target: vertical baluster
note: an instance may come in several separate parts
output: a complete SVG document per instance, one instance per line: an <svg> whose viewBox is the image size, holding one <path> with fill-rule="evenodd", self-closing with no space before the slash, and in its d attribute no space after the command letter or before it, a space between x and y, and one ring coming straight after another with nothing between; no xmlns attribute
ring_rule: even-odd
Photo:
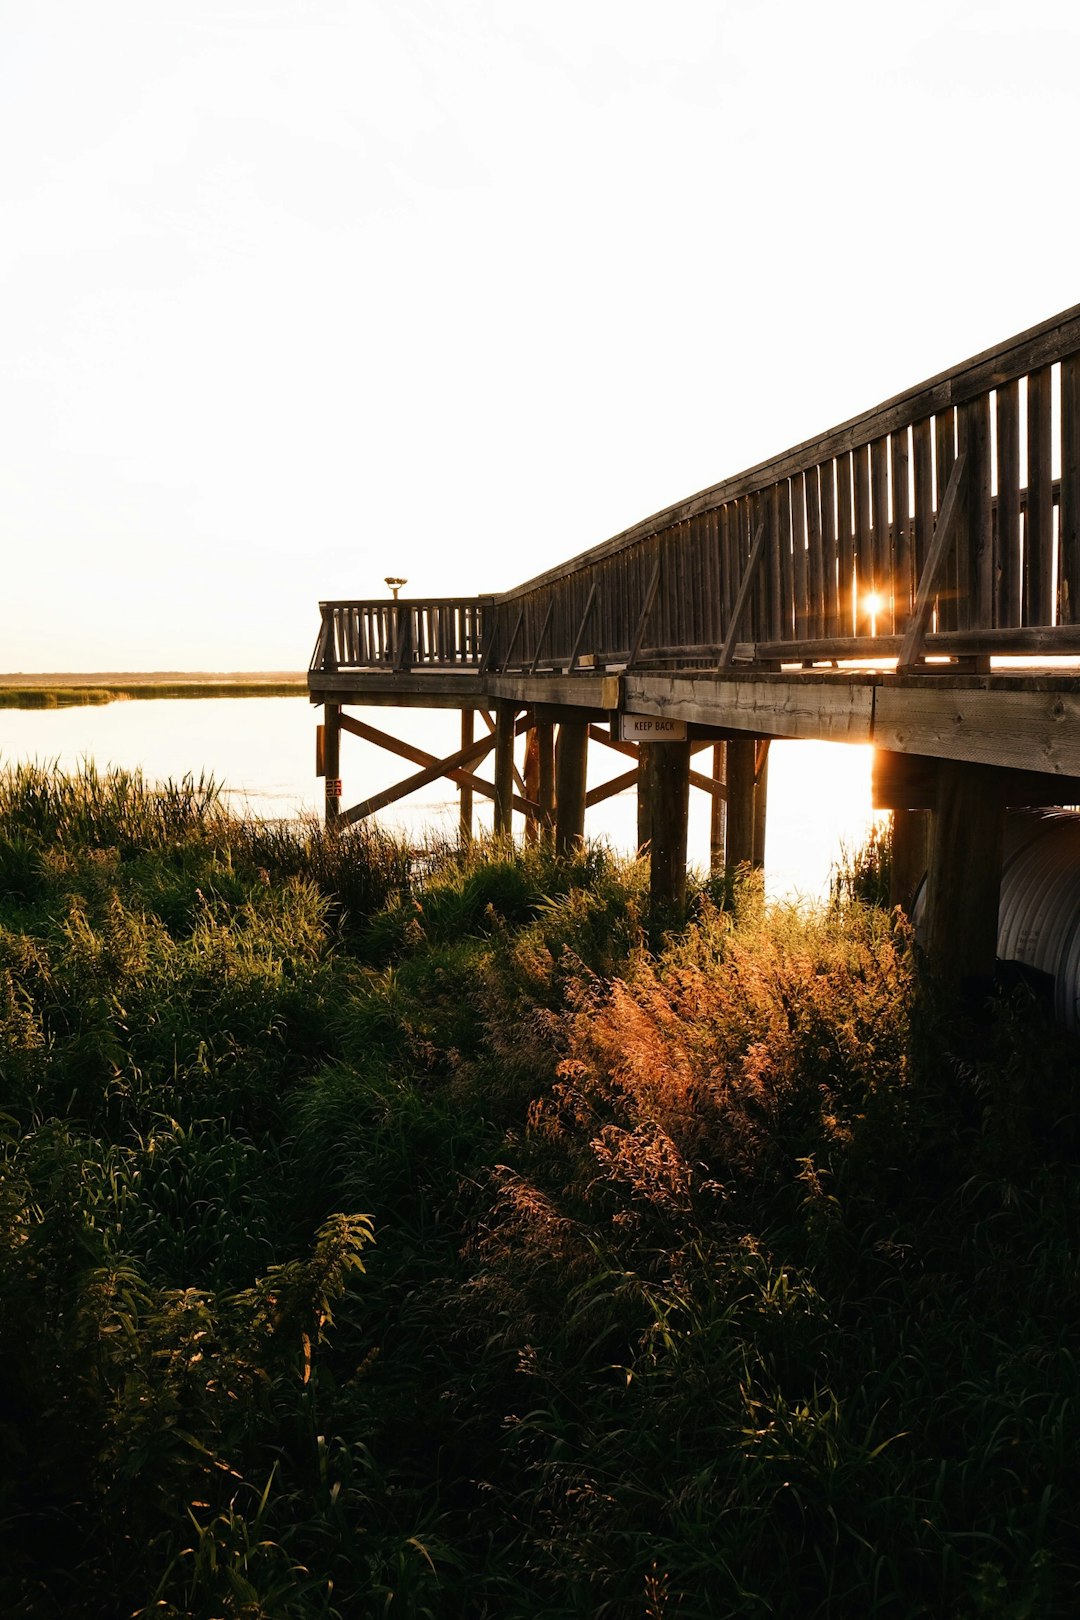
<svg viewBox="0 0 1080 1620"><path fill-rule="evenodd" d="M807 635L812 639L818 639L827 634L824 601L824 567L821 510L820 468L813 466L805 474L803 491L805 504L807 532Z"/></svg>
<svg viewBox="0 0 1080 1620"><path fill-rule="evenodd" d="M913 596L917 593L933 536L934 516L932 432L930 419L925 419L914 424L912 430L912 443L914 474L913 582L914 586Z"/></svg>
<svg viewBox="0 0 1080 1620"><path fill-rule="evenodd" d="M778 523L778 544L780 568L780 611L779 634L781 640L790 640L794 633L795 586L794 581L793 536L791 505L792 492L789 479L781 479L776 486L776 508Z"/></svg>
<svg viewBox="0 0 1080 1620"><path fill-rule="evenodd" d="M888 487L888 442L886 437L880 437L872 443L870 452L874 565L874 588L884 605L874 614L874 626L877 634L891 634L893 627L893 610L892 606L894 569L889 514Z"/></svg>
<svg viewBox="0 0 1080 1620"><path fill-rule="evenodd" d="M806 476L800 472L790 482L791 512L791 543L793 566L794 596L794 632L796 639L805 639L811 633L809 629L810 617L808 583L808 562L806 544Z"/></svg>
<svg viewBox="0 0 1080 1620"><path fill-rule="evenodd" d="M837 483L838 606L841 636L851 636L854 632L855 610L855 547L852 496L852 459L850 451L838 456L836 461Z"/></svg>
<svg viewBox="0 0 1080 1620"><path fill-rule="evenodd" d="M1021 543L1019 385L1015 379L996 389L997 463L997 575L998 623L1009 628L1019 627L1023 622L1023 563Z"/></svg>
<svg viewBox="0 0 1080 1620"><path fill-rule="evenodd" d="M1028 479L1024 541L1026 594L1024 623L1043 627L1053 623L1053 529L1051 439L1051 368L1046 366L1030 374L1027 380L1027 461Z"/></svg>
<svg viewBox="0 0 1080 1620"><path fill-rule="evenodd" d="M881 597L882 605L873 615L874 632L888 636L892 631L892 536L889 530L889 441L883 437L870 444L870 490L873 528L874 590Z"/></svg>
<svg viewBox="0 0 1080 1620"><path fill-rule="evenodd" d="M766 495L768 522L766 553L768 573L767 578L766 621L764 629L764 638L771 641L780 640L783 635L783 613L789 596L785 598L782 553L784 538L781 515L781 493L786 501L786 481L782 484L772 484Z"/></svg>
<svg viewBox="0 0 1080 1620"><path fill-rule="evenodd" d="M961 589L967 585L967 596L961 598L961 628L990 629L993 625L994 575L990 464L990 406L988 394L983 394L963 406L960 411L961 442L967 456L964 476L966 485L965 518L958 537L958 544L966 544L969 568L960 574Z"/></svg>
<svg viewBox="0 0 1080 1620"><path fill-rule="evenodd" d="M825 635L831 637L840 634L838 563L836 523L836 490L835 461L829 460L820 466L819 486L821 513L823 578L823 627Z"/></svg>
<svg viewBox="0 0 1080 1620"><path fill-rule="evenodd" d="M941 505L955 459L955 422L953 409L949 407L936 415L934 422L934 437L936 484L936 512L940 514ZM938 598L938 628L945 630L954 630L958 627L957 600L958 579L955 547L950 550L944 569L944 586Z"/></svg>
<svg viewBox="0 0 1080 1620"><path fill-rule="evenodd" d="M868 593L875 589L876 575L873 552L871 521L869 446L859 446L852 453L854 478L856 599L854 606L855 634L868 636L870 629L870 617L866 606Z"/></svg>
<svg viewBox="0 0 1080 1620"><path fill-rule="evenodd" d="M1080 623L1080 353L1065 357L1061 364L1061 485L1059 515L1061 546L1060 618L1062 622Z"/></svg>
<svg viewBox="0 0 1080 1620"><path fill-rule="evenodd" d="M906 628L914 598L912 575L912 545L910 503L908 429L904 427L893 432L890 438L893 552L893 630L902 633Z"/></svg>

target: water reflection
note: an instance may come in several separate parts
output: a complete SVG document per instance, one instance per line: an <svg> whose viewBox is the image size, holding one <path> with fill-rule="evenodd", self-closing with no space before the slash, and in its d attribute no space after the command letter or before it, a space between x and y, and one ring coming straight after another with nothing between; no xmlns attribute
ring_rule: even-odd
<svg viewBox="0 0 1080 1620"><path fill-rule="evenodd" d="M36 759L73 770L83 759L142 771L153 780L207 771L224 784L236 809L258 816L281 817L322 809L321 783L314 776L315 711L301 698L118 701L105 706L47 710L0 710L0 762ZM870 748L808 742L773 744L770 757L766 887L772 896L823 896L841 843L857 846L873 820L870 804ZM341 740L345 803L355 802L409 775L410 765L347 735ZM369 721L441 756L460 746L459 717L455 712L368 710ZM418 839L429 828L454 832L458 801L438 782L382 814L383 823ZM636 834L635 799L631 790L589 811L587 830L623 851L632 849ZM702 867L708 860L709 807L705 795L692 790L689 840L690 861ZM589 757L590 785L619 774L626 761L595 745ZM478 825L491 826L490 802L477 799ZM480 768L490 777L490 761Z"/></svg>

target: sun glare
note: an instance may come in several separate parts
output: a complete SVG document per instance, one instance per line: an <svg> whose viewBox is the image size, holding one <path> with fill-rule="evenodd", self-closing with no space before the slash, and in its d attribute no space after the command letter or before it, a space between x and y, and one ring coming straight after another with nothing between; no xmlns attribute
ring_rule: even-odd
<svg viewBox="0 0 1080 1620"><path fill-rule="evenodd" d="M867 592L863 599L863 608L865 613L872 618L876 618L885 608L885 599L882 593L875 591Z"/></svg>

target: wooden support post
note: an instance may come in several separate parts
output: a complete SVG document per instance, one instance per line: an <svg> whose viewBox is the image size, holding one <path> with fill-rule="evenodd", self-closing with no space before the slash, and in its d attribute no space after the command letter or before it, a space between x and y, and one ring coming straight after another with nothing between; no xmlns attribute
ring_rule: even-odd
<svg viewBox="0 0 1080 1620"><path fill-rule="evenodd" d="M322 761L325 780L325 808L324 817L326 826L331 828L337 821L341 806L340 751L340 724L341 706L336 703L327 702L324 706Z"/></svg>
<svg viewBox="0 0 1080 1620"><path fill-rule="evenodd" d="M652 838L652 781L654 757L652 747L638 745L637 823L637 848L639 856L648 850Z"/></svg>
<svg viewBox="0 0 1080 1620"><path fill-rule="evenodd" d="M556 807L555 774L554 725L549 721L538 721L535 730L539 768L538 794L541 828L547 836L554 831Z"/></svg>
<svg viewBox="0 0 1080 1620"><path fill-rule="evenodd" d="M756 870L763 870L765 863L766 822L767 802L769 739L758 739L756 747L755 760L756 766L755 775L752 864Z"/></svg>
<svg viewBox="0 0 1080 1620"><path fill-rule="evenodd" d="M495 795L494 806L494 832L496 837L510 837L512 833L512 802L514 787L514 753L516 706L511 702L499 700L496 710L496 740L494 778Z"/></svg>
<svg viewBox="0 0 1080 1620"><path fill-rule="evenodd" d="M995 767L942 759L938 772L937 802L932 818L927 896L926 945L935 978L977 993L990 984L995 967L1004 824L1003 799Z"/></svg>
<svg viewBox="0 0 1080 1620"><path fill-rule="evenodd" d="M556 753L556 850L565 855L583 840L584 832L588 737L587 721L567 711L560 723Z"/></svg>
<svg viewBox="0 0 1080 1620"><path fill-rule="evenodd" d="M890 899L892 906L898 906L910 916L916 892L928 869L930 841L930 815L926 810L894 809L892 813Z"/></svg>
<svg viewBox="0 0 1080 1620"><path fill-rule="evenodd" d="M471 783L462 780L459 789L459 837L462 845L468 845L473 839L473 789ZM462 709L461 714L461 745L463 749L470 747L474 740L474 712L470 709Z"/></svg>
<svg viewBox="0 0 1080 1620"><path fill-rule="evenodd" d="M523 776L524 786L524 796L538 806L540 795L540 763L539 746L535 726L528 731L526 738L526 750ZM525 843L535 844L539 838L539 815L531 812L525 817Z"/></svg>
<svg viewBox="0 0 1080 1620"><path fill-rule="evenodd" d="M753 865L754 855L755 791L755 767L756 739L752 735L729 739L727 746L727 776L726 869L730 872L742 864Z"/></svg>
<svg viewBox="0 0 1080 1620"><path fill-rule="evenodd" d="M686 868L690 749L689 742L665 742L642 745L642 754L654 756L650 776L651 803L650 880L650 901L654 915L681 915L686 905Z"/></svg>
<svg viewBox="0 0 1080 1620"><path fill-rule="evenodd" d="M710 872L723 872L725 866L726 830L727 808L724 799L718 794L713 794L710 812ZM712 780L721 785L726 785L726 743L718 742L713 745L712 768Z"/></svg>

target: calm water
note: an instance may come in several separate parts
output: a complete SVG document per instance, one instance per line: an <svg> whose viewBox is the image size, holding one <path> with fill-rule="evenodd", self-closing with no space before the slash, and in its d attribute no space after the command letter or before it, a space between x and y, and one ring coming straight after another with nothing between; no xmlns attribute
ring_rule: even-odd
<svg viewBox="0 0 1080 1620"><path fill-rule="evenodd" d="M322 808L322 785L314 774L316 712L301 698L132 701L49 711L0 709L0 764L32 759L74 769L82 760L143 770L153 780L207 771L224 784L233 807L260 817L286 817ZM770 759L766 886L772 896L823 896L841 843L857 846L873 821L870 805L870 748L805 742L773 744ZM342 736L342 770L346 805L405 777L415 767L351 737ZM459 715L415 710L371 710L365 714L370 723L442 756L460 746ZM413 838L432 828L454 831L457 799L437 783L382 814L383 823ZM587 831L626 852L633 847L636 833L635 795L633 789L588 812ZM690 861L707 865L709 812L706 794L691 790ZM627 762L620 756L594 745L589 760L590 786L620 773ZM477 822L490 827L490 801L478 800ZM490 758L480 769L490 778ZM709 769L702 754L698 768Z"/></svg>

